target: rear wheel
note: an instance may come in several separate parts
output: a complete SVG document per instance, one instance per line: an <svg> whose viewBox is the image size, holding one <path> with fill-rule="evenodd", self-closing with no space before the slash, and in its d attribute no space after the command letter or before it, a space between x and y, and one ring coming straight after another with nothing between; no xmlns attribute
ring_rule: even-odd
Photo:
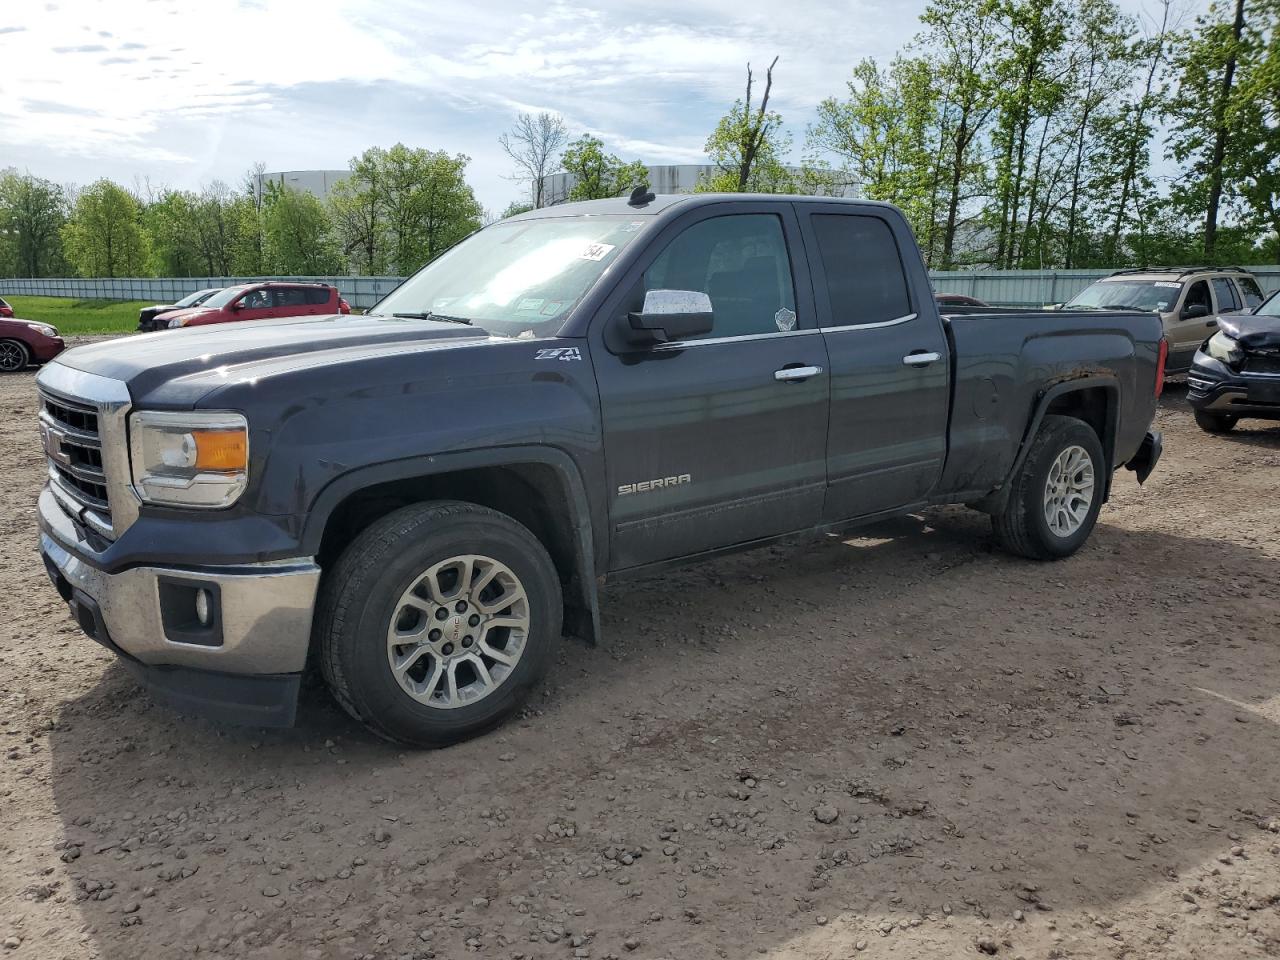
<svg viewBox="0 0 1280 960"><path fill-rule="evenodd" d="M1237 425L1239 417L1230 415L1220 414L1196 410L1194 414L1197 425L1204 431L1212 433L1223 433L1231 431Z"/></svg>
<svg viewBox="0 0 1280 960"><path fill-rule="evenodd" d="M542 544L523 526L499 512L467 503L439 502L403 508L370 526L348 547L326 580L317 619L322 669L334 695L348 712L382 737L415 746L438 746L461 740L490 728L516 710L548 668L561 631L562 601L557 571Z"/></svg>
<svg viewBox="0 0 1280 960"><path fill-rule="evenodd" d="M1013 485L1004 510L993 518L993 529L999 543L1010 552L1035 559L1048 560L1064 558L1076 552L1088 538L1096 522L1101 505L1105 479L1105 460L1099 439L1089 425L1075 418L1049 414L1044 419Z"/></svg>
<svg viewBox="0 0 1280 960"><path fill-rule="evenodd" d="M29 352L24 344L19 341L9 340L0 340L0 372L17 372L27 367L30 360Z"/></svg>

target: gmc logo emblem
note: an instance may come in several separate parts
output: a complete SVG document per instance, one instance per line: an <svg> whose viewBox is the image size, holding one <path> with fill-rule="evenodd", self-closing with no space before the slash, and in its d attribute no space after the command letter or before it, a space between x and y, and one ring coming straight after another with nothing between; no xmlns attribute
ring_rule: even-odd
<svg viewBox="0 0 1280 960"><path fill-rule="evenodd" d="M71 466L70 456L62 449L62 441L66 434L42 423L40 428L41 432L43 449L48 457L56 462L66 466Z"/></svg>

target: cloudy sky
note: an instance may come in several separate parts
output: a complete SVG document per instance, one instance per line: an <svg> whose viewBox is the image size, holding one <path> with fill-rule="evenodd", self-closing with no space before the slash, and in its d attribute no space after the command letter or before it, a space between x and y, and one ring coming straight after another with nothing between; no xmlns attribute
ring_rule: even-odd
<svg viewBox="0 0 1280 960"><path fill-rule="evenodd" d="M470 178L483 204L497 212L520 192L495 141L518 111L552 110L563 115L574 133L591 130L622 156L654 163L699 161L706 134L742 88L746 62L761 68L777 53L774 100L799 142L817 101L841 90L854 62L867 55L886 59L914 35L925 0L652 0L644 5L614 0L587 5L523 0L473 0L469 3L378 0L8 0L0 5L0 168L13 166L59 182L85 183L101 176L195 189L216 177L233 183L257 159L273 170L340 168L367 146L403 143L471 155ZM1120 0L1133 15L1157 8L1156 0ZM1184 10L1199 10L1208 0L1183 0Z"/></svg>

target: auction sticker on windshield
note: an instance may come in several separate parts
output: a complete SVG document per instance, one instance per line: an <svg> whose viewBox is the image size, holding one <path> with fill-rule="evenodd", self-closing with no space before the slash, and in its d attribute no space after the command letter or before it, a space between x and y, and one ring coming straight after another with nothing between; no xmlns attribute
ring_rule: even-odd
<svg viewBox="0 0 1280 960"><path fill-rule="evenodd" d="M603 243L591 243L581 255L581 259L593 261L600 261L611 252L615 249L615 245Z"/></svg>

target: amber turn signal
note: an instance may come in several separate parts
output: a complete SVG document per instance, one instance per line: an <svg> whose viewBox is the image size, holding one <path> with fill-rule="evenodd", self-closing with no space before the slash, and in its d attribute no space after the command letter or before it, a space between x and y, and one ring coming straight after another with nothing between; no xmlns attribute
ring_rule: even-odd
<svg viewBox="0 0 1280 960"><path fill-rule="evenodd" d="M247 468L247 438L244 431L234 430L200 430L193 433L196 445L196 460L194 465L197 470L227 471L239 471Z"/></svg>

